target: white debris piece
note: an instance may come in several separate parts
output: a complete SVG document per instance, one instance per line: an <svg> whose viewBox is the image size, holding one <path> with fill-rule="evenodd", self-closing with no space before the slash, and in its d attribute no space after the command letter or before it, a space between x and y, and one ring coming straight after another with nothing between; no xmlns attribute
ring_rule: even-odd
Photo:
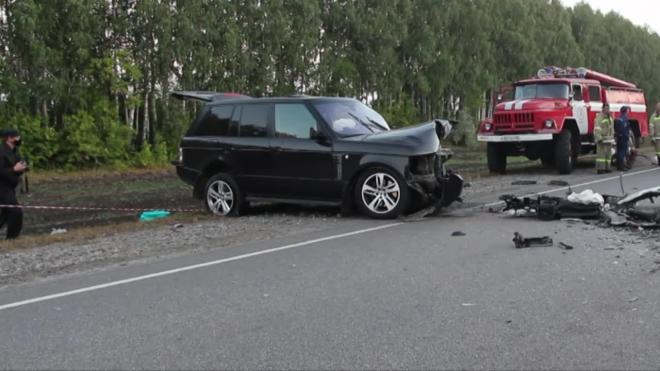
<svg viewBox="0 0 660 371"><path fill-rule="evenodd" d="M65 229L57 228L53 228L50 234L50 235L54 235L66 233L68 231Z"/></svg>
<svg viewBox="0 0 660 371"><path fill-rule="evenodd" d="M595 204L604 205L604 199L601 194L596 193L589 189L588 189L578 193L573 192L566 198L571 202L578 203L586 205L590 205Z"/></svg>

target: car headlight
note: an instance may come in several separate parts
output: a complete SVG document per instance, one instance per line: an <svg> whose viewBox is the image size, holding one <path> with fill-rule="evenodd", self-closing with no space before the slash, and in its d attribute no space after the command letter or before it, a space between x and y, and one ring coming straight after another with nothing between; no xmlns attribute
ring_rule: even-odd
<svg viewBox="0 0 660 371"><path fill-rule="evenodd" d="M183 151L181 147L179 147L178 157L178 161L181 162L183 162Z"/></svg>
<svg viewBox="0 0 660 371"><path fill-rule="evenodd" d="M491 131L493 127L492 123L485 123L484 126L484 130L487 131Z"/></svg>
<svg viewBox="0 0 660 371"><path fill-rule="evenodd" d="M545 128L547 128L549 129L554 127L555 125L553 120L547 119L549 120L545 120L544 123Z"/></svg>

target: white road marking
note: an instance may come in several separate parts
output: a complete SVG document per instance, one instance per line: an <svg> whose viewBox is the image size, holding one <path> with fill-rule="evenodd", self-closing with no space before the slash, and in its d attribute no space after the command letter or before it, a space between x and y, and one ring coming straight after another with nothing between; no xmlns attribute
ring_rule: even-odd
<svg viewBox="0 0 660 371"><path fill-rule="evenodd" d="M557 192L574 188L577 188L594 184L602 183L607 181L619 179L619 175L606 178L596 180L587 182L553 189L539 192L532 193L519 197L522 198L536 196ZM497 206L501 205L505 203L504 201L497 201L495 202L489 203L477 206L466 208L466 210L472 210L489 207ZM651 172L660 170L660 168L656 167L654 168L623 174L623 178L627 177Z"/></svg>
<svg viewBox="0 0 660 371"><path fill-rule="evenodd" d="M312 244L380 230L397 226L404 223L398 222L369 228L325 237L296 243L269 249L254 252L227 258L196 264L173 269L135 277L77 289L15 302L2 305L0 305L0 311L8 309L69 296L135 282L197 269L216 265L233 261L241 260L252 257Z"/></svg>

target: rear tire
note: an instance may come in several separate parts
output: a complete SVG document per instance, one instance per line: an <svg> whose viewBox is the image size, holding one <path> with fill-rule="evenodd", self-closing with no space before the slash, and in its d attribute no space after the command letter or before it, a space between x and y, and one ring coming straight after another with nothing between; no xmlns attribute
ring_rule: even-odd
<svg viewBox="0 0 660 371"><path fill-rule="evenodd" d="M505 173L507 160L506 157L506 153L502 144L489 142L487 145L487 154L488 168L491 173Z"/></svg>
<svg viewBox="0 0 660 371"><path fill-rule="evenodd" d="M559 134L555 140L554 151L554 158L557 170L558 170L559 174L570 174L573 169L573 164L575 156L573 145L573 136L571 130L566 129Z"/></svg>
<svg viewBox="0 0 660 371"><path fill-rule="evenodd" d="M243 208L243 195L237 184L230 175L223 173L218 173L210 178L206 184L204 191L203 201L206 209L215 215L222 216L238 216Z"/></svg>

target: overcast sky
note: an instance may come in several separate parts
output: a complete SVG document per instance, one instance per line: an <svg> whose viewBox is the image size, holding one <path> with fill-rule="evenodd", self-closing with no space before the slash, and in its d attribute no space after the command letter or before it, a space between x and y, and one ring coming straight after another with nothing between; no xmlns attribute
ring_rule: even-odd
<svg viewBox="0 0 660 371"><path fill-rule="evenodd" d="M614 11L627 18L635 24L642 26L647 25L656 33L660 34L660 1L656 0L559 0L565 5L571 7L581 2L587 3L594 9L599 10L603 13Z"/></svg>

